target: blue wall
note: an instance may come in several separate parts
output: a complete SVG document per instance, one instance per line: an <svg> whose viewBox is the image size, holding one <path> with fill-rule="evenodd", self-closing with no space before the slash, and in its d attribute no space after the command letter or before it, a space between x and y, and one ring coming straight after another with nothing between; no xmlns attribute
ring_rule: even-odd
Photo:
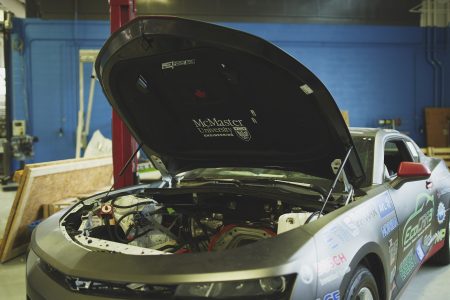
<svg viewBox="0 0 450 300"><path fill-rule="evenodd" d="M37 136L40 140L35 145L35 155L34 162L71 158L75 156L76 129L79 98L78 49L99 49L109 35L109 26L107 22L83 22L27 20L16 19L14 25L12 66L13 70L13 113L15 119L27 119L28 133ZM111 138L111 109L104 96L97 82L96 86L91 125L91 132L96 129L100 129L105 136ZM88 95L92 64L86 64L84 71L85 77L85 100Z"/></svg>
<svg viewBox="0 0 450 300"><path fill-rule="evenodd" d="M327 86L341 109L349 111L351 126L377 127L377 119L401 118L402 124L399 129L409 134L420 144L424 144L424 132L423 108L433 106L433 71L426 59L426 42L425 30L417 27L358 26L342 25L270 24L227 23L224 25L255 34L273 42L309 67ZM100 47L109 34L109 24L105 22L93 22L47 21L29 19L16 21L13 43L13 62L14 86L13 90L14 108L14 118L29 120L29 133L39 137L40 142L36 144L34 162L73 157L75 152L75 135L78 104L78 49ZM111 110L97 85L91 129L99 129L110 138ZM450 70L449 30L442 29L438 31L439 57L443 62L446 70ZM446 85L444 106L450 106L450 75ZM87 98L88 76L86 76L85 89ZM85 74L89 74L90 69L86 67Z"/></svg>

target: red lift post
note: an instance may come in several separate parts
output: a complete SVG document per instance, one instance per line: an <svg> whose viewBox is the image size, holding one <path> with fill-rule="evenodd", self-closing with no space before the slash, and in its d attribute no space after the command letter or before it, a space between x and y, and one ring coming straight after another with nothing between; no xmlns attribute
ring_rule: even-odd
<svg viewBox="0 0 450 300"><path fill-rule="evenodd" d="M136 159L128 166L121 177L117 176L131 155L133 154L137 147L136 142L118 114L113 109L112 118L112 137L114 188L117 189L135 184L135 172L137 161ZM117 30L123 25L135 17L136 9L135 0L110 0L110 12L111 34Z"/></svg>

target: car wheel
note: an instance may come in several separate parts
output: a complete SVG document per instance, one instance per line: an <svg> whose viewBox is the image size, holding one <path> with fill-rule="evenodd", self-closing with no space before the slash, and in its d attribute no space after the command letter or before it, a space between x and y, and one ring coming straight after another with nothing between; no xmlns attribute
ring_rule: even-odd
<svg viewBox="0 0 450 300"><path fill-rule="evenodd" d="M351 279L346 291L344 299L347 300L379 300L378 288L374 277L370 271L365 267L360 265L357 268Z"/></svg>
<svg viewBox="0 0 450 300"><path fill-rule="evenodd" d="M444 245L436 254L432 256L430 260L435 263L441 265L446 265L450 264L450 245L449 241L450 221L450 217L449 217L447 229L445 234Z"/></svg>

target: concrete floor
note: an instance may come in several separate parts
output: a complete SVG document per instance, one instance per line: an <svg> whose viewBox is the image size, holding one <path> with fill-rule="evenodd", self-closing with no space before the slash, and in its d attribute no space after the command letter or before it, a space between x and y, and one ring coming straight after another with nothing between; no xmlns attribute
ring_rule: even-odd
<svg viewBox="0 0 450 300"><path fill-rule="evenodd" d="M0 265L0 299L17 300L22 300L26 299L25 274L25 258L26 257L22 256Z"/></svg>
<svg viewBox="0 0 450 300"><path fill-rule="evenodd" d="M430 264L425 264L419 271L411 281L400 299L417 300L446 300L450 299L450 285L448 284L450 277L450 266L444 267L435 266ZM25 299L25 257L21 256L4 264L0 264L0 299L17 300L21 300ZM0 237L2 236L4 228L14 196L14 192L10 192L6 193L0 190Z"/></svg>

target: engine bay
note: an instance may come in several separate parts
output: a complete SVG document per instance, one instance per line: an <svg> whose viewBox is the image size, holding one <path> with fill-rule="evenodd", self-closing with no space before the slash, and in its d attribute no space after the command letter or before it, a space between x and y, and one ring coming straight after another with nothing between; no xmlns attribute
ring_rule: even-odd
<svg viewBox="0 0 450 300"><path fill-rule="evenodd" d="M174 194L140 192L121 194L107 198L103 197L83 201L73 207L61 220L61 228L66 236L88 250L114 252L137 255L179 254L201 252L222 251L235 248L269 238L301 226L317 219L320 211L304 208L284 201L237 193L198 192Z"/></svg>

